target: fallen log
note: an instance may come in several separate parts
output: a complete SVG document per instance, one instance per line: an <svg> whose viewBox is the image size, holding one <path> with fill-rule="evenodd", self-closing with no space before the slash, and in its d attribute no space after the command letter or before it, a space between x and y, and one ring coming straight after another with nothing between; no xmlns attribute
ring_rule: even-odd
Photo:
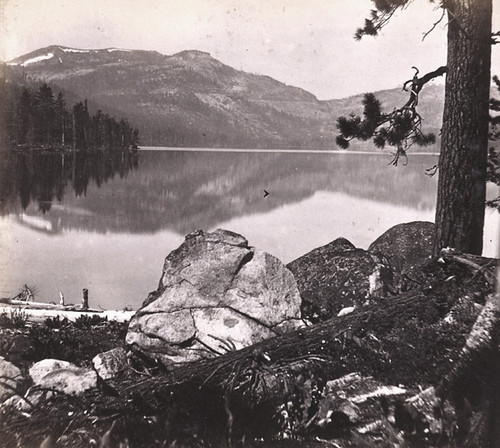
<svg viewBox="0 0 500 448"><path fill-rule="evenodd" d="M80 305L73 305L69 304L65 305L50 303L39 302L20 300L14 299L10 299L0 304L4 306L9 305L19 307L25 309L41 309L50 310L73 311L87 311L95 313L99 313L105 311L103 310L93 309L88 307L84 307Z"/></svg>
<svg viewBox="0 0 500 448"><path fill-rule="evenodd" d="M39 302L28 302L11 300L6 303L0 303L0 313L4 313L8 315L12 315L21 314L27 321L34 322L42 322L48 318L57 318L66 319L73 321L82 316L92 317L96 316L104 319L113 320L121 322L128 322L135 312L131 311L109 310L99 310L90 308L84 309L78 306L48 304Z"/></svg>
<svg viewBox="0 0 500 448"><path fill-rule="evenodd" d="M150 378L139 384L134 385L133 389L142 393L147 393L153 390L158 393L179 384L187 383L199 387L218 384L222 385L234 371L236 364L241 372L256 368L259 364L271 366L286 365L295 361L311 358L325 359L330 363L338 364L338 375L343 375L343 369L340 361L347 350L347 342L355 337L362 339L369 332L376 335L386 332L398 325L419 315L424 315L436 321L443 315L442 304L420 291L415 290L399 296L382 300L377 303L347 315L338 317L273 338L261 342L235 352L230 352L223 356L176 367L172 371L158 377Z"/></svg>

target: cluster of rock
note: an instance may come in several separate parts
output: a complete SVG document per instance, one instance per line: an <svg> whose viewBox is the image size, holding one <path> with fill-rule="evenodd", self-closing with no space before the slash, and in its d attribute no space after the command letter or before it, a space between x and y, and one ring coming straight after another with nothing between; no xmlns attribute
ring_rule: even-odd
<svg viewBox="0 0 500 448"><path fill-rule="evenodd" d="M405 280L411 272L416 270L431 256L434 224L429 222L413 222L398 225L390 229L371 244L367 251L357 248L345 238L339 238L324 246L315 249L287 265L294 275L301 293L303 317L313 321L329 319L343 310L367 305L389 294L404 290Z"/></svg>
<svg viewBox="0 0 500 448"><path fill-rule="evenodd" d="M370 303L401 287L405 275L420 265L431 253L433 223L417 222L395 226L374 242L368 250L359 249L344 238L340 238L301 257L285 266L274 256L250 246L243 236L224 230L217 230L211 233L199 231L187 235L183 244L166 257L158 289L151 293L131 320L125 342L129 348L169 365L211 357L242 348L281 333L318 320L324 320ZM96 385L97 374L104 380L110 379L126 368L128 355L122 347L97 356L93 361L95 370L83 369L61 360L43 360L30 368L31 379L35 384L71 394L80 393ZM1 370L8 379L7 385L0 390L0 399L4 399L21 376L18 368L4 360L0 360Z"/></svg>
<svg viewBox="0 0 500 448"><path fill-rule="evenodd" d="M403 277L430 256L433 224L417 222L395 226L375 241L368 250L359 249L345 239L340 238L301 257L285 266L274 256L250 246L243 236L221 229L210 233L199 231L187 235L183 244L166 257L158 289L151 293L131 320L126 338L127 346L148 356L160 360L167 365L217 356L231 350L236 350L313 321L327 319L347 310L366 305L401 287ZM57 372L64 371L69 375L78 375L83 381L67 381L77 386L77 390L61 386L62 392L75 393L95 383L95 375L59 361L43 361L31 369L33 380L37 384L53 387L59 381ZM95 370L105 380L113 375L102 366L110 363L118 373L126 362L125 349L120 349L100 355L94 360ZM2 363L2 371L13 377L18 376L14 367ZM50 376L39 373L51 370Z"/></svg>
<svg viewBox="0 0 500 448"><path fill-rule="evenodd" d="M60 360L42 360L29 368L30 381L39 387L22 398L14 394L19 381L26 381L17 367L0 357L0 366L4 379L0 389L0 402L21 409L43 398L42 389L52 389L68 394L78 394L97 386L98 377L105 381L115 378L127 370L130 354L137 354L160 362L165 366L211 358L246 347L273 336L353 311L405 290L414 273L426 262L432 251L433 223L415 222L394 227L379 238L366 250L357 248L347 240L340 238L301 257L286 266L273 256L251 246L244 237L224 230L207 233L200 231L189 234L182 245L167 256L157 291L151 293L131 320L125 340L127 349L119 348L100 354L93 359L93 369L85 369ZM372 398L382 395L397 395L407 399L411 393L398 385L384 385L355 371L346 376L328 382L320 402L317 421L332 421L332 408L349 417L350 422L365 422L364 417L369 411L362 407Z"/></svg>
<svg viewBox="0 0 500 448"><path fill-rule="evenodd" d="M63 360L53 359L44 359L32 365L29 369L29 379L35 387L29 388L25 396L20 396L16 392L21 384L25 380L20 369L0 356L0 371L3 377L0 387L0 403L2 408L13 407L21 411L29 411L31 407L52 395L52 391L59 392L69 395L79 395L90 389L97 388L99 376L103 381L115 378L125 371L128 367L128 356L124 348L119 347L95 356L92 361L93 368L84 368Z"/></svg>
<svg viewBox="0 0 500 448"><path fill-rule="evenodd" d="M149 295L142 307L131 320L126 340L130 347L167 364L194 361L251 345L304 323L327 319L336 315L369 304L402 286L405 275L430 256L434 224L418 222L396 226L373 243L368 250L358 249L345 239L340 238L301 257L285 266L273 256L250 246L242 236L223 230L207 233L200 231L188 235L180 247L167 256L158 289Z"/></svg>

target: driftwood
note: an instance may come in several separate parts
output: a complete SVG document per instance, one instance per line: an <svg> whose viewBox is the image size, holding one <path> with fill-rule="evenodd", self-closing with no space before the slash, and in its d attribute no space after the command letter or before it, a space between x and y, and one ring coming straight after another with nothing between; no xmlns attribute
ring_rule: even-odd
<svg viewBox="0 0 500 448"><path fill-rule="evenodd" d="M16 303L16 301L11 301L8 303L0 303L0 314L3 313L8 316L18 315L30 322L42 322L49 318L54 318L67 319L71 321L75 321L82 316L91 317L95 317L122 322L129 321L134 313L133 311L122 311L89 309L83 309L79 306L59 305L54 305L42 303L37 307L37 302L25 303Z"/></svg>

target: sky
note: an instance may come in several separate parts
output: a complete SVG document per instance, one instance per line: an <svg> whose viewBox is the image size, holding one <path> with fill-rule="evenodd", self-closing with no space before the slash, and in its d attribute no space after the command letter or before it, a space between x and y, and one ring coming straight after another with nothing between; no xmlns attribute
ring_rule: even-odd
<svg viewBox="0 0 500 448"><path fill-rule="evenodd" d="M372 6L371 0L87 0L0 0L0 60L7 61L42 47L57 45L88 49L113 47L131 49L154 50L167 55L194 49L208 52L215 58L237 69L270 76L287 84L306 89L321 99L340 98L359 93L397 87L413 76L412 66L417 66L422 74L446 64L446 27L443 20L423 41L423 36L442 15L428 0L416 0L405 10L398 13L379 36L355 41L353 37L356 28L362 25ZM500 74L500 45L493 46L492 74ZM493 0L494 8L493 31L500 30L500 0Z"/></svg>

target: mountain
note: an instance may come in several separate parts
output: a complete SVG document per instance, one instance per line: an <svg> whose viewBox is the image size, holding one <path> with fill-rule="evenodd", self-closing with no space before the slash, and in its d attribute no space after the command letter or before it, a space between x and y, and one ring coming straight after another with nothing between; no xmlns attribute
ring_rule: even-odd
<svg viewBox="0 0 500 448"><path fill-rule="evenodd" d="M50 83L89 100L89 106L116 114L116 110L141 130L141 144L149 145L212 147L335 148L336 120L338 116L352 112L361 113L361 95L341 100L320 101L312 94L300 88L289 86L269 77L240 71L222 63L204 52L193 50L166 56L154 51L129 50L113 48L94 50L77 49L60 46L50 46L32 52L8 62L6 70L22 75L25 79ZM427 104L431 119L425 116L432 130L438 130L442 111L442 87L433 86L432 105ZM379 99L391 109L405 101L408 93L395 90L378 92Z"/></svg>

